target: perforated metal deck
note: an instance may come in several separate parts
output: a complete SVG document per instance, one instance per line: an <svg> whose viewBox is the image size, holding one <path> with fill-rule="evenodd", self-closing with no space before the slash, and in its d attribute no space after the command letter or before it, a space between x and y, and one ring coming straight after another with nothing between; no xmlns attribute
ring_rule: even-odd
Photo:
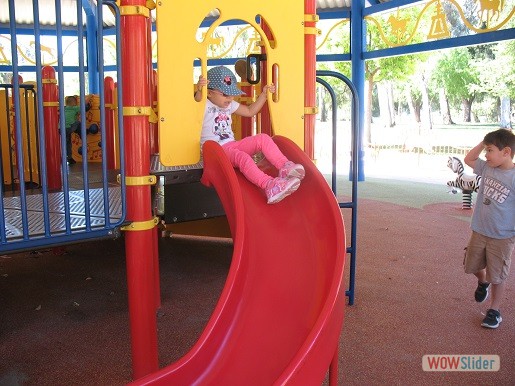
<svg viewBox="0 0 515 386"><path fill-rule="evenodd" d="M89 222L91 229L100 228L110 226L120 220L122 215L121 192L119 187L108 187L107 212L104 208L104 189L89 189ZM6 240L21 239L24 235L20 197L5 197L3 201L4 207ZM53 235L66 233L66 221L65 198L63 192L48 193L49 222L50 226L49 232ZM31 237L45 234L43 196L39 194L26 196L28 225L27 235ZM74 232L85 231L87 224L85 209L84 190L69 191L69 202L70 230ZM106 213L109 220L106 225Z"/></svg>
<svg viewBox="0 0 515 386"><path fill-rule="evenodd" d="M158 153L151 156L151 174L160 176L164 179L163 184L166 185L175 184L192 183L199 182L203 172L203 164L202 160L195 164L189 165L173 166L171 167L163 165L160 161Z"/></svg>
<svg viewBox="0 0 515 386"><path fill-rule="evenodd" d="M161 163L159 157L159 153L151 155L151 161L150 165L151 173L157 175L167 173L184 171L193 170L203 170L203 164L202 160L195 164L188 165L174 166L165 166Z"/></svg>

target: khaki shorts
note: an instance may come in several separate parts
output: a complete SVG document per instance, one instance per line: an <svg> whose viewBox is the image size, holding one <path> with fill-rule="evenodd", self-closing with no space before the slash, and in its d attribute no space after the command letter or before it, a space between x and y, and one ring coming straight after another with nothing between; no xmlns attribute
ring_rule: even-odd
<svg viewBox="0 0 515 386"><path fill-rule="evenodd" d="M507 279L509 273L511 262L511 258L515 245L515 237L504 239L495 239L480 234L473 231L465 253L464 263L465 273L470 273L474 274L486 268L486 280L491 283L496 284L500 284Z"/></svg>

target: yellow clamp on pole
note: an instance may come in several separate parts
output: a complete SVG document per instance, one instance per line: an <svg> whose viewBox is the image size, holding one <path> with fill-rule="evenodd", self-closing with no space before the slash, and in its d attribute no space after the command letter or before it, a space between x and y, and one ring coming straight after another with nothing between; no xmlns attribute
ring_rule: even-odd
<svg viewBox="0 0 515 386"><path fill-rule="evenodd" d="M159 217L155 217L151 219L146 221L133 222L120 228L123 231L140 231L149 230L155 227L159 222Z"/></svg>
<svg viewBox="0 0 515 386"><path fill-rule="evenodd" d="M318 22L319 20L319 16L316 14L305 14L304 17L304 21L307 22Z"/></svg>
<svg viewBox="0 0 515 386"><path fill-rule="evenodd" d="M59 102L57 101L53 102L49 101L50 102L43 102L43 107L59 107Z"/></svg>
<svg viewBox="0 0 515 386"><path fill-rule="evenodd" d="M152 109L151 107L147 106L131 106L127 107L123 107L123 115L126 116L150 116Z"/></svg>
<svg viewBox="0 0 515 386"><path fill-rule="evenodd" d="M115 107L115 104L111 103L107 103L104 105L106 109L113 109L114 111Z"/></svg>
<svg viewBox="0 0 515 386"><path fill-rule="evenodd" d="M309 115L316 115L318 112L318 107L304 107L304 114Z"/></svg>
<svg viewBox="0 0 515 386"><path fill-rule="evenodd" d="M150 112L151 112L149 118L149 122L152 123L157 123L158 121L158 115L156 113L155 109L151 109Z"/></svg>
<svg viewBox="0 0 515 386"><path fill-rule="evenodd" d="M42 79L42 83L45 84L57 84L57 79Z"/></svg>
<svg viewBox="0 0 515 386"><path fill-rule="evenodd" d="M143 16L148 18L150 16L150 12L149 8L142 6L120 6L119 8L121 17L122 16Z"/></svg>
<svg viewBox="0 0 515 386"><path fill-rule="evenodd" d="M149 117L149 121L150 123L154 123L158 122L158 117L156 113L152 107L148 106L132 106L128 107L123 107L123 115L126 116L147 116Z"/></svg>
<svg viewBox="0 0 515 386"><path fill-rule="evenodd" d="M125 177L126 185L129 186L138 186L151 185L155 185L157 181L157 177L153 175L148 175L150 176L127 176ZM121 181L121 176L119 173L117 176L117 181L120 185Z"/></svg>
<svg viewBox="0 0 515 386"><path fill-rule="evenodd" d="M321 35L322 31L319 29L315 27L304 27L304 31L305 35Z"/></svg>

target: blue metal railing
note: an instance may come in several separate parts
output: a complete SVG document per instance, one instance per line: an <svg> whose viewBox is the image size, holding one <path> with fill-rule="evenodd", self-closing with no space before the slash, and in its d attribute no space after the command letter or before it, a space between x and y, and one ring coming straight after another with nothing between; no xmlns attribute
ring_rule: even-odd
<svg viewBox="0 0 515 386"><path fill-rule="evenodd" d="M6 192L4 184L0 184L0 253L78 242L89 239L117 236L120 227L125 221L126 206L125 191L125 165L123 128L122 83L117 82L118 154L119 161L120 185L115 184L109 178L113 171L107 171L107 153L110 149L102 148L101 165L92 165L87 162L88 149L84 142L82 157L84 162L71 168L66 162L66 132L64 116L64 75L61 12L61 2L55 1L56 22L55 33L57 41L57 63L56 70L59 94L59 127L51 128L45 127L43 116L43 91L40 13L39 1L33 0L35 77L34 98L34 120L30 120L28 114L22 123L22 107L20 100L20 90L27 87L19 79L21 63L18 53L18 47L15 0L9 0L9 28L11 43L11 58L12 86L6 94L6 105L14 111L12 130L14 135L9 135L9 151L15 153L9 157L16 160L16 166L11 168L11 176L17 180L17 191ZM117 68L117 79L121 81L121 70L120 13L115 1L98 1L96 7L98 36L96 43L98 50L98 74L87 74L104 80L103 59L103 6L109 7L115 16ZM77 0L78 67L81 123L81 137L87 142L85 84L87 69L84 54L84 32L82 12L82 0ZM45 133L52 129L59 130L61 157L60 169L63 187L58 191L49 191L47 154L45 144L47 139ZM26 186L26 168L24 156L28 150L29 163L32 164L31 141L36 141L38 164L39 188L29 190ZM102 140L106 138L106 121L104 87L103 81L99 85L100 113L100 131ZM82 181L81 187L71 182L75 178ZM7 127L11 126L9 113L6 113ZM32 123L35 136L31 137L29 127ZM2 164L8 155L0 153ZM3 164L0 173L4 182ZM96 180L98 174L102 175L100 181ZM2 125L0 130L8 130ZM25 137L22 130L27 130Z"/></svg>
<svg viewBox="0 0 515 386"><path fill-rule="evenodd" d="M326 88L330 95L332 106L332 162L331 187L334 194L337 195L337 177L336 173L337 161L337 101L335 92L331 85L325 80L319 77L331 77L336 78L344 82L350 90L352 95L351 124L352 130L351 143L351 160L349 178L352 184L351 195L351 201L347 202L339 202L340 208L346 208L351 209L351 223L350 246L346 248L350 256L349 288L345 291L348 298L348 304L353 306L355 295L355 281L357 248L357 191L359 171L358 169L359 165L358 156L361 149L361 145L359 129L358 97L356 89L350 80L342 74L332 71L320 70L316 72L317 77L316 81Z"/></svg>

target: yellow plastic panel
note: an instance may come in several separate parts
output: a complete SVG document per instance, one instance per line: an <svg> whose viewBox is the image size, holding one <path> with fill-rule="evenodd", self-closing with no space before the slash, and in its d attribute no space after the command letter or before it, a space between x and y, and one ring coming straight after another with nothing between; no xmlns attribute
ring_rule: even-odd
<svg viewBox="0 0 515 386"><path fill-rule="evenodd" d="M100 128L96 134L88 133L84 142L77 133L71 133L72 149L72 156L75 161L82 162L89 162L102 163L102 148L98 145L103 142L102 140L100 126L100 95L92 95L90 101L91 108L86 113L86 128L89 128L92 124L96 124ZM87 157L83 158L82 154L87 154Z"/></svg>
<svg viewBox="0 0 515 386"><path fill-rule="evenodd" d="M20 89L20 108L22 112L20 116L22 138L23 143L24 177L26 182L33 182L40 183L39 179L38 166L39 161L38 159L36 127L36 114L34 104L34 99L35 93L24 89ZM36 90L35 82L25 82L26 85L32 84ZM13 129L15 126L13 120Z"/></svg>
<svg viewBox="0 0 515 386"><path fill-rule="evenodd" d="M162 163L167 166L187 165L197 163L200 157L200 137L205 101L195 102L191 92L194 60L199 58L202 63L202 73L206 75L207 51L214 30L223 22L229 20L242 20L252 25L260 34L267 53L267 73L272 75L272 65L277 64L280 69L280 88L277 102L272 101L269 94L269 103L274 133L286 136L304 148L304 25L304 2L297 0L262 0L258 1L222 0L202 0L194 3L160 0L157 6L158 95L160 158ZM220 16L211 26L202 42L197 41L196 32L204 18L214 9L220 10ZM255 19L259 15L267 22L275 39L274 48L271 47L264 33Z"/></svg>
<svg viewBox="0 0 515 386"><path fill-rule="evenodd" d="M19 114L21 127L22 149L22 153L24 165L24 177L26 182L31 182L40 183L39 178L38 157L36 136L36 114L34 104L34 92L20 88L20 101L19 99L21 113ZM3 184L11 184L18 178L17 163L18 160L16 142L16 118L14 114L14 101L13 96L8 97L6 105L6 90L0 90L0 145L2 153ZM23 84L31 84L35 86L35 82L27 82ZM11 172L11 164L13 168L14 176Z"/></svg>
<svg viewBox="0 0 515 386"><path fill-rule="evenodd" d="M4 184L11 184L13 179L10 166L11 161L9 149L9 142L8 121L13 118L7 113L10 111L10 103L6 103L6 90L1 88L0 93L0 146L2 157L3 181Z"/></svg>

